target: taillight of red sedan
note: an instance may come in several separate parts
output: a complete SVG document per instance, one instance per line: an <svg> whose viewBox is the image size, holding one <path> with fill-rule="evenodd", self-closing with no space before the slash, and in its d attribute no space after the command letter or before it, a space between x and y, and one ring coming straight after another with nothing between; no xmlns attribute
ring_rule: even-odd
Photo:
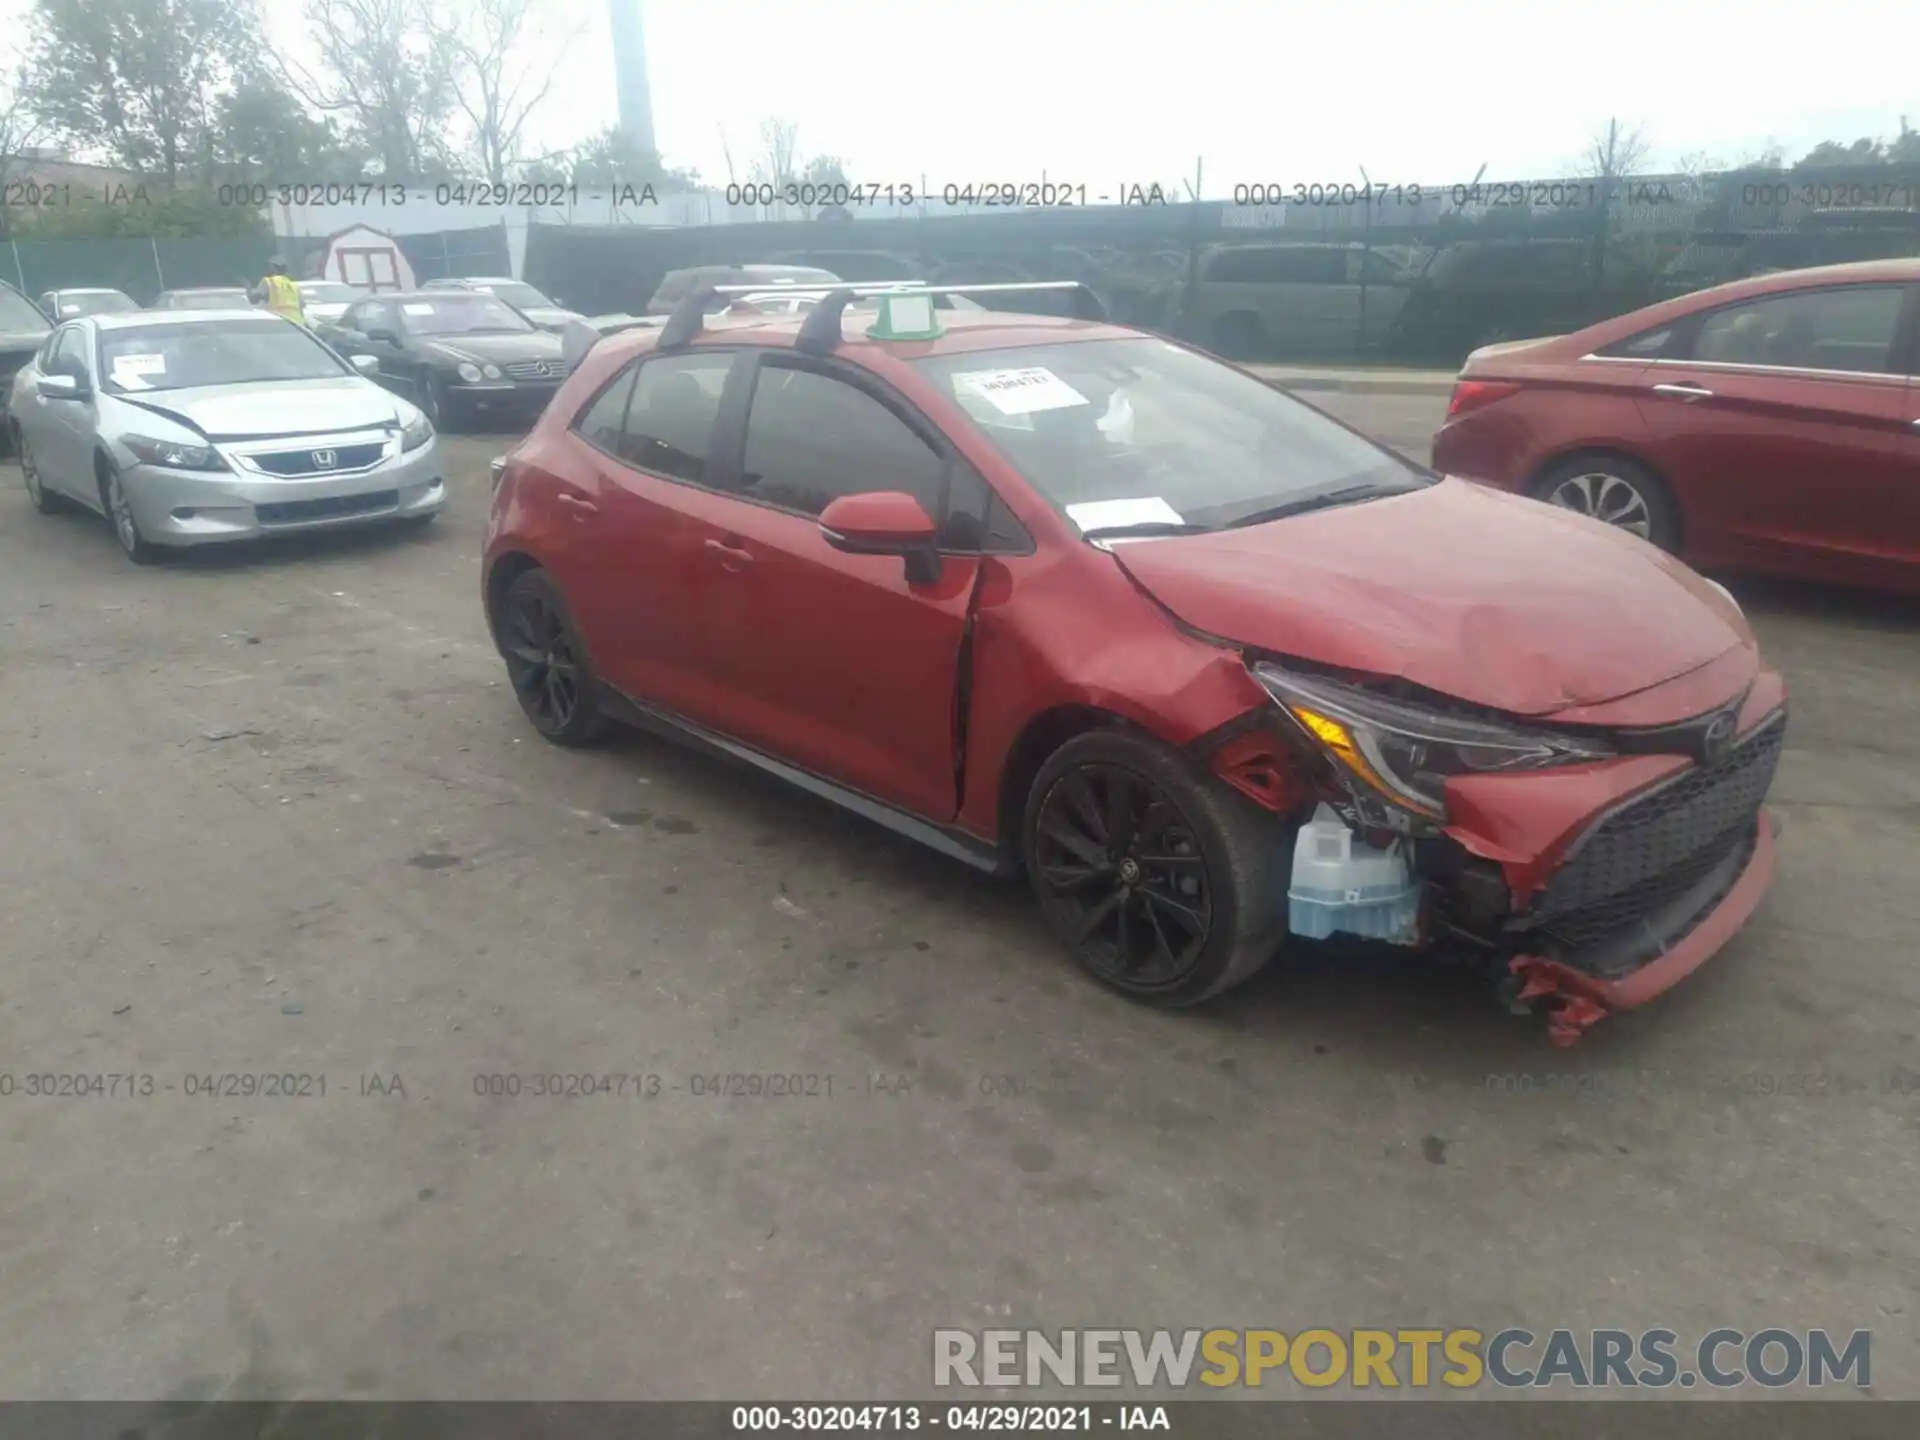
<svg viewBox="0 0 1920 1440"><path fill-rule="evenodd" d="M1446 417L1451 420L1518 393L1521 388L1517 383L1462 379L1454 386Z"/></svg>

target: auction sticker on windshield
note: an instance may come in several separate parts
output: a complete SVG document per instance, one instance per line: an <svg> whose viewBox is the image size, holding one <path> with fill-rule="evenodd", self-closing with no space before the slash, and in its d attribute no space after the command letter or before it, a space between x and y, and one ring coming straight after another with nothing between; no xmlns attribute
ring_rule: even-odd
<svg viewBox="0 0 1920 1440"><path fill-rule="evenodd" d="M159 354L134 353L114 355L112 362L112 377L115 383L125 388L150 388L146 377L152 375L164 375L166 368L166 356Z"/></svg>
<svg viewBox="0 0 1920 1440"><path fill-rule="evenodd" d="M1084 532L1117 527L1151 524L1183 525L1184 517L1161 497L1150 497L1089 502L1065 506L1068 517Z"/></svg>
<svg viewBox="0 0 1920 1440"><path fill-rule="evenodd" d="M959 372L954 379L1007 415L1021 415L1090 404L1088 399L1046 367Z"/></svg>

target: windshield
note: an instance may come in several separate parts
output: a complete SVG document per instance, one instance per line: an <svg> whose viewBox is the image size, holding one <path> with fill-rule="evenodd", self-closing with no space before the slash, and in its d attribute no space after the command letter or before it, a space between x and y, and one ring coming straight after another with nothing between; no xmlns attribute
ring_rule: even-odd
<svg viewBox="0 0 1920 1440"><path fill-rule="evenodd" d="M299 286L304 301L322 304L350 304L361 298L361 294L346 284L329 282L306 282Z"/></svg>
<svg viewBox="0 0 1920 1440"><path fill-rule="evenodd" d="M489 283L475 285L477 293L494 296L510 305L521 308L553 308L553 302L534 287L520 282Z"/></svg>
<svg viewBox="0 0 1920 1440"><path fill-rule="evenodd" d="M477 293L449 292L406 300L399 305L404 328L415 335L438 335L492 333L528 333L535 328L519 313L494 297Z"/></svg>
<svg viewBox="0 0 1920 1440"><path fill-rule="evenodd" d="M169 298L167 308L192 309L217 309L246 308L252 304L247 293L243 288L175 292Z"/></svg>
<svg viewBox="0 0 1920 1440"><path fill-rule="evenodd" d="M99 371L104 391L123 394L245 383L334 378L346 372L340 362L305 330L279 318L264 317L227 322L160 324L104 331L99 342Z"/></svg>
<svg viewBox="0 0 1920 1440"><path fill-rule="evenodd" d="M131 298L118 291L99 291L95 292L61 292L57 297L57 308L62 319L88 315L132 312L139 308Z"/></svg>
<svg viewBox="0 0 1920 1440"><path fill-rule="evenodd" d="M1314 495L1391 493L1430 482L1428 473L1254 378L1163 341L1142 337L932 357L913 362L961 406L1021 475L1083 531L1140 525L1217 528Z"/></svg>
<svg viewBox="0 0 1920 1440"><path fill-rule="evenodd" d="M47 318L26 298L9 289L0 289L0 332L22 332L30 334L46 334L50 328Z"/></svg>

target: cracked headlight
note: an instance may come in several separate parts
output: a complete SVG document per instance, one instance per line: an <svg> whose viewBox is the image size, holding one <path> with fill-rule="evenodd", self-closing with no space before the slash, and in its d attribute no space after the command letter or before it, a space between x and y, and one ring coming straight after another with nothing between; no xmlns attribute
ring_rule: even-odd
<svg viewBox="0 0 1920 1440"><path fill-rule="evenodd" d="M1537 770L1610 758L1616 753L1603 743L1508 724L1455 717L1338 682L1294 674L1264 662L1252 666L1254 676L1295 723L1355 781L1395 808L1432 821L1445 822L1445 782L1452 776Z"/></svg>

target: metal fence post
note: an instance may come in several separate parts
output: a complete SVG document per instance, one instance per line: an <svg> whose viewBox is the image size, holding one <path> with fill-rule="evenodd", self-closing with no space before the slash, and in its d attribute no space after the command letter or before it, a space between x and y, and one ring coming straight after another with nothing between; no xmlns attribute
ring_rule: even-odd
<svg viewBox="0 0 1920 1440"><path fill-rule="evenodd" d="M9 247L12 255L19 288L23 294L29 293L17 241L9 239Z"/></svg>
<svg viewBox="0 0 1920 1440"><path fill-rule="evenodd" d="M164 273L157 246L157 238L149 236L157 284L156 294L166 291Z"/></svg>

